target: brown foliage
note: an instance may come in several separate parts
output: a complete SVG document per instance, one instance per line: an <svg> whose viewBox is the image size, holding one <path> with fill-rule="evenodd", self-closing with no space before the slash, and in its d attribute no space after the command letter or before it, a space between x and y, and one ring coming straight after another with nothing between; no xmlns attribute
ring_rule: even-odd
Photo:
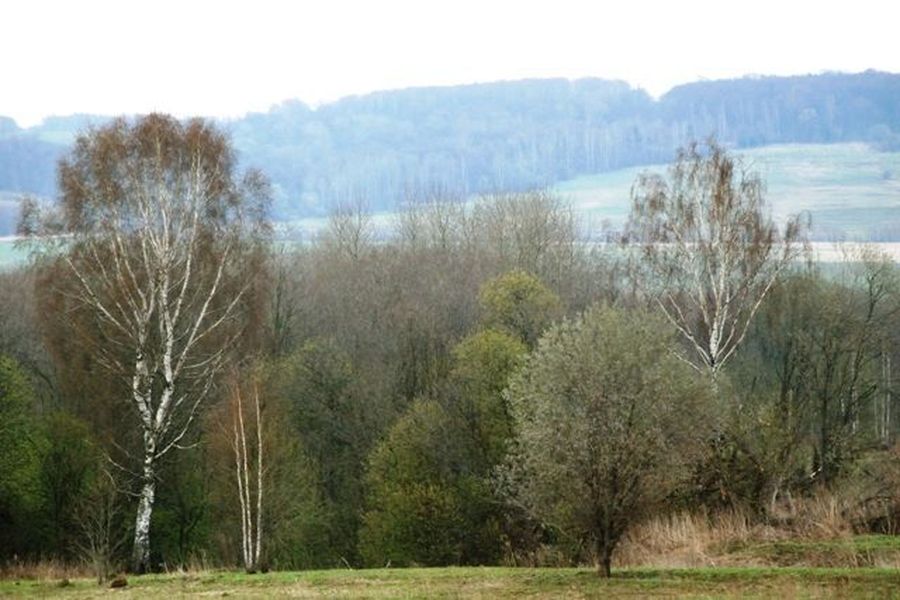
<svg viewBox="0 0 900 600"><path fill-rule="evenodd" d="M641 249L642 283L671 323L676 327L690 348L687 359L697 368L716 374L740 345L760 304L781 272L799 255L805 231L804 223L797 217L790 218L781 231L766 211L762 180L711 139L704 148L694 143L680 150L667 178L651 174L640 175L632 190L632 209L628 224L628 241L639 244Z"/></svg>

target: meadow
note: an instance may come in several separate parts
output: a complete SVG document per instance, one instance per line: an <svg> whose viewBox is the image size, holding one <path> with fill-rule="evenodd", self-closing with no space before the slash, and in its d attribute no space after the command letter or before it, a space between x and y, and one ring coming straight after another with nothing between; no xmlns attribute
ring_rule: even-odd
<svg viewBox="0 0 900 600"><path fill-rule="evenodd" d="M636 568L619 571L610 579L599 578L594 570L573 568L449 567L429 568L274 572L253 575L232 571L182 572L129 578L127 587L120 589L99 588L91 579L55 580L8 580L0 582L0 595L23 597L93 598L109 594L122 598L164 598L186 596L259 598L285 596L302 598L621 598L672 597L699 598L818 598L833 597L856 598L890 598L900 594L900 571L890 568L717 568L671 569Z"/></svg>
<svg viewBox="0 0 900 600"><path fill-rule="evenodd" d="M686 513L656 518L637 526L627 537L610 580L598 576L597 570L589 567L565 568L531 566L351 569L288 571L249 574L241 571L206 568L201 564L164 573L127 577L127 587L113 590L107 581L100 587L86 568L49 562L0 568L0 596L31 597L92 598L109 594L131 598L168 598L172 596L342 598L612 598L663 597L710 598L891 598L900 596L900 535L853 535L821 513L817 518L817 534L809 538L760 524L750 525L745 516L737 513L710 520Z"/></svg>
<svg viewBox="0 0 900 600"><path fill-rule="evenodd" d="M0 237L0 270L14 267L22 263L27 257L27 252L24 248L17 247L15 238L9 237Z"/></svg>
<svg viewBox="0 0 900 600"><path fill-rule="evenodd" d="M766 183L768 201L774 216L779 219L805 211L812 217L813 237L818 240L886 241L900 237L900 152L878 152L864 144L805 145L794 144L766 146L737 152L750 170L758 172ZM665 174L665 164L620 170L577 178L557 184L553 189L571 203L575 211L586 219L590 228L598 228L606 221L611 227L620 227L627 217L630 205L630 189L637 177L644 172Z"/></svg>

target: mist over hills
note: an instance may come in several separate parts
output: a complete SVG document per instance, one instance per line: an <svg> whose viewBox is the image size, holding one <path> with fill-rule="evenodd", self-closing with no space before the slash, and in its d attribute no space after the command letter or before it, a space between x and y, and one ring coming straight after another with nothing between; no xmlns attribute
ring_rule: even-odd
<svg viewBox="0 0 900 600"><path fill-rule="evenodd" d="M276 219L323 215L337 202L364 202L373 210L392 209L405 200L432 193L457 195L545 186L580 175L671 160L675 148L690 140L715 135L720 142L739 148L781 143L866 142L879 149L900 149L900 75L869 71L858 74L828 74L788 77L747 77L741 79L697 82L676 87L657 100L623 82L598 79L540 79L444 87L414 88L349 97L316 108L291 100L267 111L220 123L230 131L242 164L262 168L274 182ZM0 116L0 234L9 228L16 193L54 196L56 163L78 131L108 119L102 116L50 117L38 126L20 129L12 119Z"/></svg>

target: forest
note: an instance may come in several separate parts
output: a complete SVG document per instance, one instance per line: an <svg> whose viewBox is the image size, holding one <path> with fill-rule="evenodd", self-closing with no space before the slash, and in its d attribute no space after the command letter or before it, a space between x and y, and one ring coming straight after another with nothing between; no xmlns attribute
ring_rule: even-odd
<svg viewBox="0 0 900 600"><path fill-rule="evenodd" d="M786 143L864 142L888 151L900 148L899 111L896 100L900 91L900 75L870 71L857 74L832 73L789 77L746 77L741 79L698 82L677 86L658 99L623 82L598 79L544 79L387 91L351 97L313 108L297 100L274 106L271 110L219 123L230 132L242 165L263 169L272 182L273 216L279 220L326 215L333 206L364 202L371 211L393 211L408 202L433 194L461 197L503 191L525 191L583 175L632 166L667 163L680 145L715 134L722 145L739 148ZM39 125L23 129L0 116L0 236L12 233L14 204L2 192L53 197L56 191L55 165L81 130L109 122L109 116L48 117Z"/></svg>
<svg viewBox="0 0 900 600"><path fill-rule="evenodd" d="M325 232L307 244L272 242L272 185L262 172L240 169L228 135L211 122L151 115L116 121L81 134L58 165L59 202L24 199L18 229L32 253L29 263L0 273L0 563L9 566L49 561L87 566L101 582L120 570L143 572L203 566L264 570L461 565L595 565L601 574L642 559L676 523L698 523L724 540L802 540L899 532L900 484L893 370L900 331L900 275L890 258L864 249L838 263L818 264L806 258L807 219L800 215L778 224L767 214L763 180L716 142L686 144L673 154L667 175L643 175L635 182L630 218L621 238L606 244L585 243L577 217L561 200L542 190L485 194L472 204L433 194L412 200L397 215L388 238L372 236L371 216L359 205L334 209Z"/></svg>

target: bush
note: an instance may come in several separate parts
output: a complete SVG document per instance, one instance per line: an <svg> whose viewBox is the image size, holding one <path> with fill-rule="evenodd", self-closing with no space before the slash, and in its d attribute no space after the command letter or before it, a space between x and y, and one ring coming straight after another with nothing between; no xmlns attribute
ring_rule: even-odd
<svg viewBox="0 0 900 600"><path fill-rule="evenodd" d="M367 565L382 566L389 563L396 566L494 563L499 554L499 526L491 516L490 490L486 481L470 468L473 461L458 423L436 401L416 401L407 413L391 428L386 437L372 452L366 479L367 499L360 539L360 552Z"/></svg>

